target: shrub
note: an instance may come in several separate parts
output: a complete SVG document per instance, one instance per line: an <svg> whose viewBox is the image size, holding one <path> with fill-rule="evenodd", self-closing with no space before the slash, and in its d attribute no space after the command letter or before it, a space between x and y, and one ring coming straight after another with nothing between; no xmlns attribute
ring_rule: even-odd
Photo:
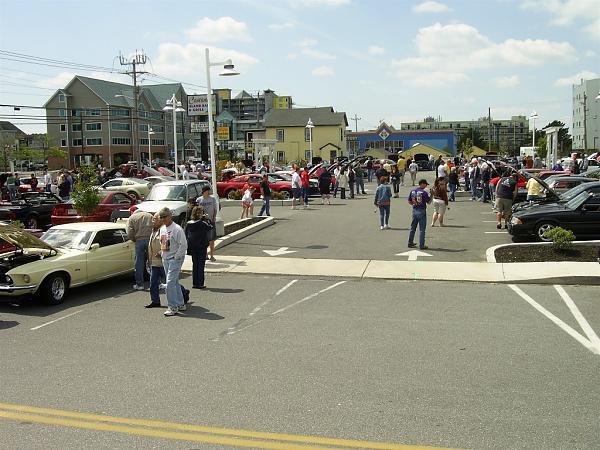
<svg viewBox="0 0 600 450"><path fill-rule="evenodd" d="M22 229L25 228L24 224L19 220L11 220L10 223L10 225L14 226L14 227Z"/></svg>
<svg viewBox="0 0 600 450"><path fill-rule="evenodd" d="M74 185L72 194L73 204L78 213L83 216L87 216L93 213L96 209L101 201L101 197L98 191L98 187L96 184L97 176L92 166L81 166L78 179Z"/></svg>
<svg viewBox="0 0 600 450"><path fill-rule="evenodd" d="M233 191L228 194L228 198L232 200L241 200L243 195L242 190L238 190L240 189Z"/></svg>
<svg viewBox="0 0 600 450"><path fill-rule="evenodd" d="M552 240L554 248L558 251L563 251L572 248L572 244L576 237L572 231L560 227L556 227L545 232L544 236L549 239Z"/></svg>
<svg viewBox="0 0 600 450"><path fill-rule="evenodd" d="M274 200L283 200L285 199L283 194L281 192L277 192L273 191L271 194L271 199Z"/></svg>

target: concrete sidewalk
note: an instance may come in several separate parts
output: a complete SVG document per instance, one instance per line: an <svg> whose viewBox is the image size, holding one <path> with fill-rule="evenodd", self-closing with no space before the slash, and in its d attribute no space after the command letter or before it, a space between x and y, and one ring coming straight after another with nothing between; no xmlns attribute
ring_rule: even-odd
<svg viewBox="0 0 600 450"><path fill-rule="evenodd" d="M274 275L366 279L448 281L498 283L575 284L600 285L600 264L593 262L566 263L562 262L528 263L437 262L419 261L338 260L330 259L305 259L278 257L258 257L217 255L217 262L207 262L206 273L226 273ZM192 264L188 256L183 266L183 271L191 271Z"/></svg>

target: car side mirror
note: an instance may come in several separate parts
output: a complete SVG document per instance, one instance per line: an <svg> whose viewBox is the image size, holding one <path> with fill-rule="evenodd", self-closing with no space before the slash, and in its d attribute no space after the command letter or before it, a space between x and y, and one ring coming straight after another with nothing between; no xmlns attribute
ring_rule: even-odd
<svg viewBox="0 0 600 450"><path fill-rule="evenodd" d="M98 243L93 243L90 248L90 251L95 251L99 249L100 248L100 244Z"/></svg>

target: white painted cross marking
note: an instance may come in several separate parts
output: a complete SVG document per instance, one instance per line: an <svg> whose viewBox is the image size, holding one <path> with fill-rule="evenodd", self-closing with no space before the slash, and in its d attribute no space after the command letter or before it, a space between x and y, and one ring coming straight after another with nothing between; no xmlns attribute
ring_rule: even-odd
<svg viewBox="0 0 600 450"><path fill-rule="evenodd" d="M561 285L554 285L554 287L568 307L575 318L588 338L591 343L595 346L600 354L600 339L580 311L571 298Z"/></svg>
<svg viewBox="0 0 600 450"><path fill-rule="evenodd" d="M395 255L398 256L408 256L408 261L416 261L418 257L432 257L433 255L417 250L412 250L401 253Z"/></svg>
<svg viewBox="0 0 600 450"><path fill-rule="evenodd" d="M263 252L264 252L271 256L279 256L287 254L289 254L297 252L298 251L288 250L289 247L280 247L279 249L275 250L263 250Z"/></svg>

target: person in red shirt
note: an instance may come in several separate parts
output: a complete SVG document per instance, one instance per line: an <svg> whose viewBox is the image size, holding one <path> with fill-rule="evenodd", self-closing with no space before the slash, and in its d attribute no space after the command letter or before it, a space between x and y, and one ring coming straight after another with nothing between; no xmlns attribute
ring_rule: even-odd
<svg viewBox="0 0 600 450"><path fill-rule="evenodd" d="M302 188L302 194L304 202L304 208L307 208L308 206L309 189L310 185L308 170L309 169L303 168L305 169L301 169L300 178L301 176Z"/></svg>

